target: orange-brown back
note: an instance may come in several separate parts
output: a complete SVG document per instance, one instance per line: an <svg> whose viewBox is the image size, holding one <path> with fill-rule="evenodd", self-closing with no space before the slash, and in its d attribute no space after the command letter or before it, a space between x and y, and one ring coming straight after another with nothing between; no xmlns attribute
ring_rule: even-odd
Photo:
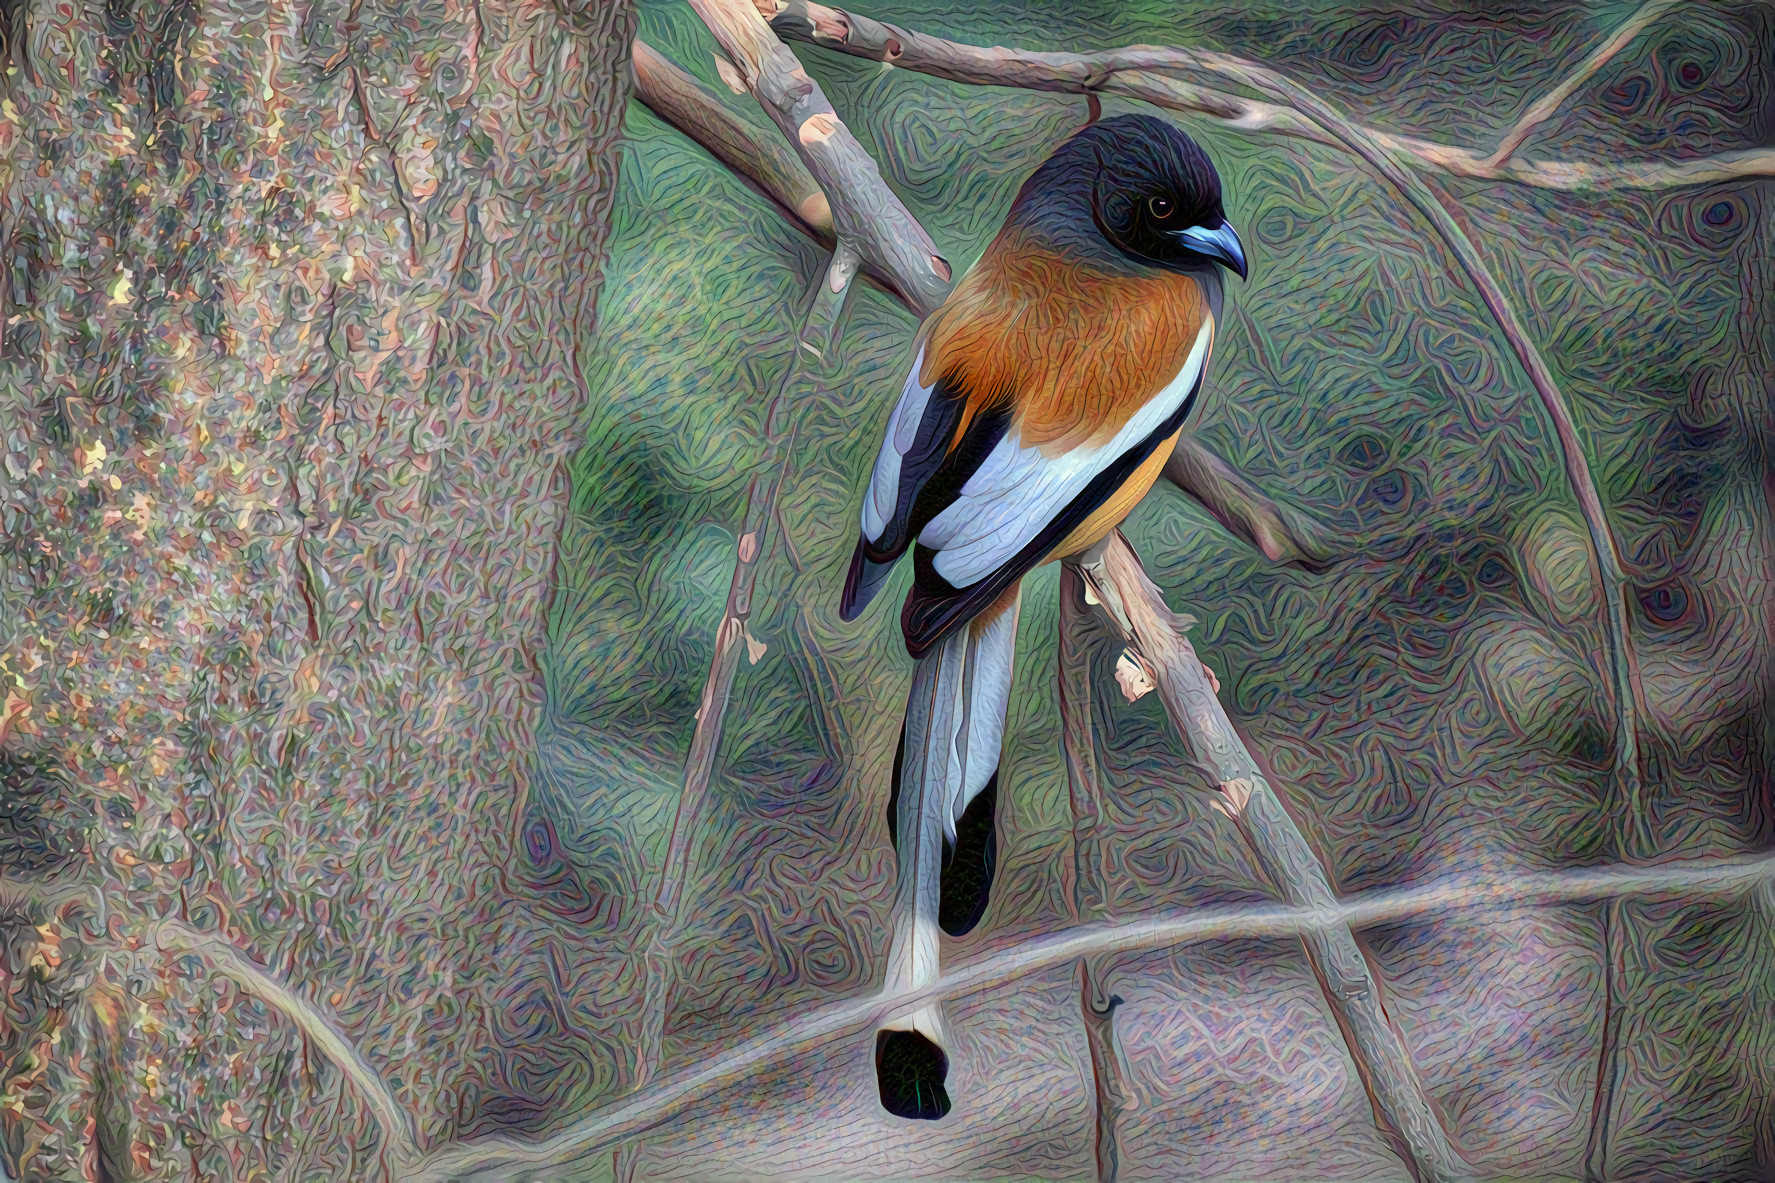
<svg viewBox="0 0 1775 1183"><path fill-rule="evenodd" d="M1014 407L1013 428L1025 446L1038 445L1050 456L1078 446L1104 443L1181 369L1209 312L1201 285L1188 275L1155 270L1144 274L1113 273L1063 257L1008 228L920 330L925 352L920 382L927 384L943 377L966 396L966 407L953 439L960 441L973 417L984 409L1008 402Z"/></svg>

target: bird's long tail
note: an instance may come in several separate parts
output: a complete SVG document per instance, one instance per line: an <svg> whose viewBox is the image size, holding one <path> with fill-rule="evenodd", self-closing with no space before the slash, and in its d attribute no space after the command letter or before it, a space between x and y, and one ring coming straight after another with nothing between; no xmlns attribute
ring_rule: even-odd
<svg viewBox="0 0 1775 1183"><path fill-rule="evenodd" d="M1015 584L998 602L947 638L917 665L904 723L889 812L899 863L892 943L886 985L888 995L908 993L932 984L939 975L939 929L959 936L975 927L988 901L996 853L993 829L997 774L1011 682L1020 591ZM907 1118L939 1119L948 1112L946 1032L941 1005L933 1003L915 1012L889 1020L877 1034L876 1066L882 1104L891 1113Z"/></svg>

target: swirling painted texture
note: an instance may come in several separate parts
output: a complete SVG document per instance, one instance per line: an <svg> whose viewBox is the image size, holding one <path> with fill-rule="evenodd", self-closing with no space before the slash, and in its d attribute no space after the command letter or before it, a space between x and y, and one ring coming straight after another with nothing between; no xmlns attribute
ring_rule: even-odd
<svg viewBox="0 0 1775 1183"><path fill-rule="evenodd" d="M1338 556L1317 572L1269 564L1168 485L1151 494L1126 529L1223 684L1223 698L1343 891L1619 862L1620 801L1608 784L1615 730L1589 545L1546 415L1492 320L1426 223L1354 159L1330 148L1185 122L1216 159L1254 264L1250 283L1234 286L1195 432L1267 490L1325 522ZM695 148L638 108L631 110L590 410L557 594L538 877L571 865L590 887L563 890L563 905L607 927L600 996L625 1007L656 884L769 402L787 367L795 435L751 627L765 654L740 671L687 894L694 904L663 1033L667 1064L686 1064L811 1005L879 982L895 870L882 813L909 670L891 610L843 626L835 608L877 433L903 377L913 323L877 291L854 294L830 364L795 359L796 305L822 257ZM1575 412L1632 587L1644 809L1659 860L1726 855L1770 843L1768 388L1774 281L1766 184L1585 197L1494 183L1443 188L1550 363ZM1606 1129L1608 1178L1749 1179L1769 1169L1775 1054L1775 937L1768 908L1746 900L1630 899L1608 916L1594 903L1427 916L1360 931L1427 1089L1478 1171L1538 1177L1582 1175L1605 1012L1619 1024ZM634 1177L1083 1178L1092 1172L1092 1075L1071 977L1057 972L953 1004L956 1111L935 1126L891 1122L875 1104L867 1040L839 1043L771 1067L646 1136ZM1126 957L1110 968L1135 1101L1126 1120L1127 1172L1149 1178L1402 1178L1298 942L1239 940ZM920 2L871 15L971 43L1078 49L1145 43L1210 46L1275 63L1372 125L1483 149L1620 20L1565 3L1503 16L1438 3L1404 10L1104 3L990 11ZM979 255L1026 170L1085 117L1077 98L952 85L799 46L802 58L957 270ZM1702 6L1652 25L1520 149L1535 158L1685 157L1769 142L1773 35L1767 9ZM1097 867L1112 912L1273 899L1229 821L1213 810L1155 697L1124 703L1107 639L1095 649L1096 738L1106 783ZM1050 567L1027 584L1004 771L999 882L986 921L944 959L971 958L1066 925L1072 837L1056 695L1056 580ZM643 7L642 36L714 81L706 34L677 7ZM539 1001L510 1009L501 1024L540 1081L564 1017ZM596 1079L612 1098L634 1071L621 1050Z"/></svg>

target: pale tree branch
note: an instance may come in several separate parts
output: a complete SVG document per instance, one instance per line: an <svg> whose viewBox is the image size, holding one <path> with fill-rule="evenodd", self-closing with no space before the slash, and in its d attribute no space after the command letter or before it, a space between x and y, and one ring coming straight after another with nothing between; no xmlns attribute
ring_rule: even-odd
<svg viewBox="0 0 1775 1183"><path fill-rule="evenodd" d="M1198 500L1220 524L1276 562L1296 562L1308 568L1320 568L1342 556L1331 546L1326 528L1300 510L1273 499L1199 439L1187 433L1181 436L1164 468L1164 476Z"/></svg>
<svg viewBox="0 0 1775 1183"><path fill-rule="evenodd" d="M1648 0L1623 24L1556 85L1528 108L1501 140L1498 147L1484 162L1486 167L1495 169L1509 159L1536 127L1552 116L1565 100L1650 24L1683 0Z"/></svg>
<svg viewBox="0 0 1775 1183"><path fill-rule="evenodd" d="M1641 696L1626 612L1627 585L1615 541L1569 407L1546 362L1475 245L1442 202L1418 177L1402 168L1390 153L1319 97L1273 71L1226 55L1198 54L1205 68L1223 73L1244 85L1282 98L1311 115L1372 166L1426 217L1462 266L1520 361L1554 426L1568 480L1585 520L1604 595L1603 627L1617 719L1613 774L1624 805L1618 816L1623 842L1630 857L1649 853L1637 758L1637 718Z"/></svg>
<svg viewBox="0 0 1775 1183"><path fill-rule="evenodd" d="M416 1162L420 1155L411 1115L397 1101L377 1072L366 1062L356 1048L315 1005L300 996L224 938L169 919L158 922L153 932L155 946L163 953L193 953L204 957L213 969L288 1018L335 1064L369 1105L381 1129L391 1159L398 1169Z"/></svg>
<svg viewBox="0 0 1775 1183"><path fill-rule="evenodd" d="M672 1119L692 1103L797 1052L874 1028L884 1021L941 1000L992 990L1084 957L1234 939L1289 939L1336 927L1355 929L1459 912L1483 913L1512 908L1543 908L1627 896L1730 898L1775 883L1775 855L1749 860L1687 861L1660 867L1627 866L1513 874L1501 880L1455 879L1432 885L1367 893L1315 907L1283 905L1180 908L1116 923L1082 926L1025 940L974 962L951 968L932 985L889 1000L872 991L789 1016L750 1039L617 1102L596 1108L546 1139L493 1136L440 1147L407 1177L410 1183L532 1180L552 1166L580 1160Z"/></svg>
<svg viewBox="0 0 1775 1183"><path fill-rule="evenodd" d="M1098 1183L1117 1183L1121 1163L1120 1122L1130 1091L1114 1028L1114 1012L1124 1002L1120 996L1112 994L1104 997L1101 967L1093 974L1092 958L1080 957L1077 962L1080 1002L1091 1062L1096 1104L1095 1159Z"/></svg>
<svg viewBox="0 0 1775 1183"><path fill-rule="evenodd" d="M1235 132L1281 134L1337 146L1343 139L1293 102L1268 103L1169 77L1166 71L1203 69L1190 51L1143 45L1086 54L973 46L923 34L844 10L801 0L756 0L779 35L956 82L1088 95L1114 95L1208 118ZM1475 179L1507 181L1558 190L1660 189L1717 182L1751 176L1775 175L1775 148L1758 148L1680 161L1519 161L1509 154L1496 158L1474 150L1364 127L1364 136L1427 172Z"/></svg>
<svg viewBox="0 0 1775 1183"><path fill-rule="evenodd" d="M832 215L826 197L797 155L779 140L757 136L712 91L638 38L632 45L634 96L665 122L681 130L773 204L796 228L829 249L833 247Z"/></svg>
<svg viewBox="0 0 1775 1183"><path fill-rule="evenodd" d="M1334 909L1337 903L1325 871L1221 707L1191 644L1118 530L1075 562L1106 611L1121 627L1149 672L1172 721L1196 761L1222 793L1216 806L1234 821L1268 877L1289 905L1318 910ZM1448 1137L1416 1073L1407 1047L1385 1011L1377 981L1347 925L1330 925L1303 933L1303 942L1346 1043L1383 1126L1400 1137L1407 1162L1421 1181L1467 1179L1472 1173Z"/></svg>
<svg viewBox="0 0 1775 1183"><path fill-rule="evenodd" d="M817 287L814 301L804 323L798 343L816 359L824 360L826 352L831 346L835 330L850 290L851 279L857 274L861 256L852 242L840 238L828 263L824 282Z"/></svg>
<svg viewBox="0 0 1775 1183"><path fill-rule="evenodd" d="M791 225L829 250L836 245L830 229L820 230L792 211L805 193L819 188L799 158L738 120L714 94L655 51L636 42L636 61L649 63L636 71L637 97L655 113L758 188ZM1323 528L1302 512L1274 501L1203 443L1187 434L1180 442L1164 475L1231 531L1275 559L1317 566L1336 557ZM937 305L924 301L910 276L892 272L893 260L879 260L858 247L864 277L920 320ZM861 175L845 182L860 185L872 183Z"/></svg>
<svg viewBox="0 0 1775 1183"><path fill-rule="evenodd" d="M917 298L923 315L944 298L953 272L930 238L880 176L878 166L836 114L830 102L748 0L690 0L763 110L777 123L830 202L839 240L848 240L890 274L898 287Z"/></svg>
<svg viewBox="0 0 1775 1183"><path fill-rule="evenodd" d="M799 350L789 360L778 391L766 413L767 451L759 474L751 479L727 601L700 702L666 858L653 906L655 922L644 957L646 979L636 1072L637 1087L645 1085L658 1070L663 1057L664 1017L677 980L676 950L684 924L685 888L692 873L690 854L704 817L734 681L742 653L754 664L766 649L750 632L755 583L784 477L793 454L793 420L787 401L800 369ZM818 358L828 341L856 271L857 254L841 240L830 264L817 270L804 300L808 308L797 340ZM809 348L810 339L820 343L820 348Z"/></svg>

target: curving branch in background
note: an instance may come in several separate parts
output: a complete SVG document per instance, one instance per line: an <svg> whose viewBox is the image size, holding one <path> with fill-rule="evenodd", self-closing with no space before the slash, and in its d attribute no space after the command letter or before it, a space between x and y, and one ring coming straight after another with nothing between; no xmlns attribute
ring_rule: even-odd
<svg viewBox="0 0 1775 1183"><path fill-rule="evenodd" d="M1552 89L1528 108L1502 139L1498 147L1484 162L1486 167L1496 169L1509 159L1536 127L1552 116L1568 97L1648 26L1666 11L1678 5L1683 0L1649 0Z"/></svg>
<svg viewBox="0 0 1775 1183"><path fill-rule="evenodd" d="M224 938L170 919L160 921L153 931L155 946L166 954L196 954L206 958L214 970L289 1019L337 1066L368 1104L382 1130L385 1148L394 1165L403 1169L418 1161L419 1151L412 1116L397 1101L375 1069L367 1063L354 1045L310 1002L283 983Z"/></svg>
<svg viewBox="0 0 1775 1183"><path fill-rule="evenodd" d="M1344 139L1290 100L1269 104L1171 77L1166 71L1203 69L1202 55L1165 47L1137 46L1096 53L1048 52L961 44L806 0L755 0L776 31L784 37L960 83L1098 96L1110 94L1212 119L1231 131L1283 134L1330 145L1342 144ZM1605 163L1513 160L1512 151L1489 154L1363 126L1363 135L1424 171L1474 179L1499 180L1558 190L1659 189L1775 174L1775 148L1760 148L1680 161L1621 161ZM1524 135L1665 8L1646 14L1647 4L1614 38L1518 122Z"/></svg>
<svg viewBox="0 0 1775 1183"><path fill-rule="evenodd" d="M665 1013L677 981L676 956L685 920L686 886L692 874L691 850L705 814L733 685L742 652L755 664L767 648L750 633L753 593L770 525L777 516L779 494L794 450L794 432L788 406L790 392L800 372L800 352L791 357L766 416L767 448L759 474L750 481L742 526L737 535L735 565L709 671L703 687L667 853L653 907L655 923L644 958L647 976L636 1072L637 1085L645 1085L658 1070L662 1059ZM847 298L858 255L841 239L828 266L817 270L804 300L808 308L798 335L799 346L819 358Z"/></svg>
<svg viewBox="0 0 1775 1183"><path fill-rule="evenodd" d="M1734 898L1775 885L1775 855L1756 858L1698 861L1655 867L1616 867L1512 874L1500 880L1464 879L1411 888L1363 893L1320 908L1274 905L1209 908L1188 907L1111 924L1082 926L1027 940L947 971L937 982L903 998L884 1002L876 993L837 1000L804 1012L783 1016L758 1035L618 1101L594 1108L546 1139L496 1135L440 1146L407 1176L406 1183L512 1183L546 1177L549 1166L586 1162L590 1156L672 1119L691 1104L797 1052L874 1027L878 1022L940 1000L991 990L1087 956L1231 939L1285 939L1339 925L1352 929L1507 906L1547 907L1632 896Z"/></svg>

